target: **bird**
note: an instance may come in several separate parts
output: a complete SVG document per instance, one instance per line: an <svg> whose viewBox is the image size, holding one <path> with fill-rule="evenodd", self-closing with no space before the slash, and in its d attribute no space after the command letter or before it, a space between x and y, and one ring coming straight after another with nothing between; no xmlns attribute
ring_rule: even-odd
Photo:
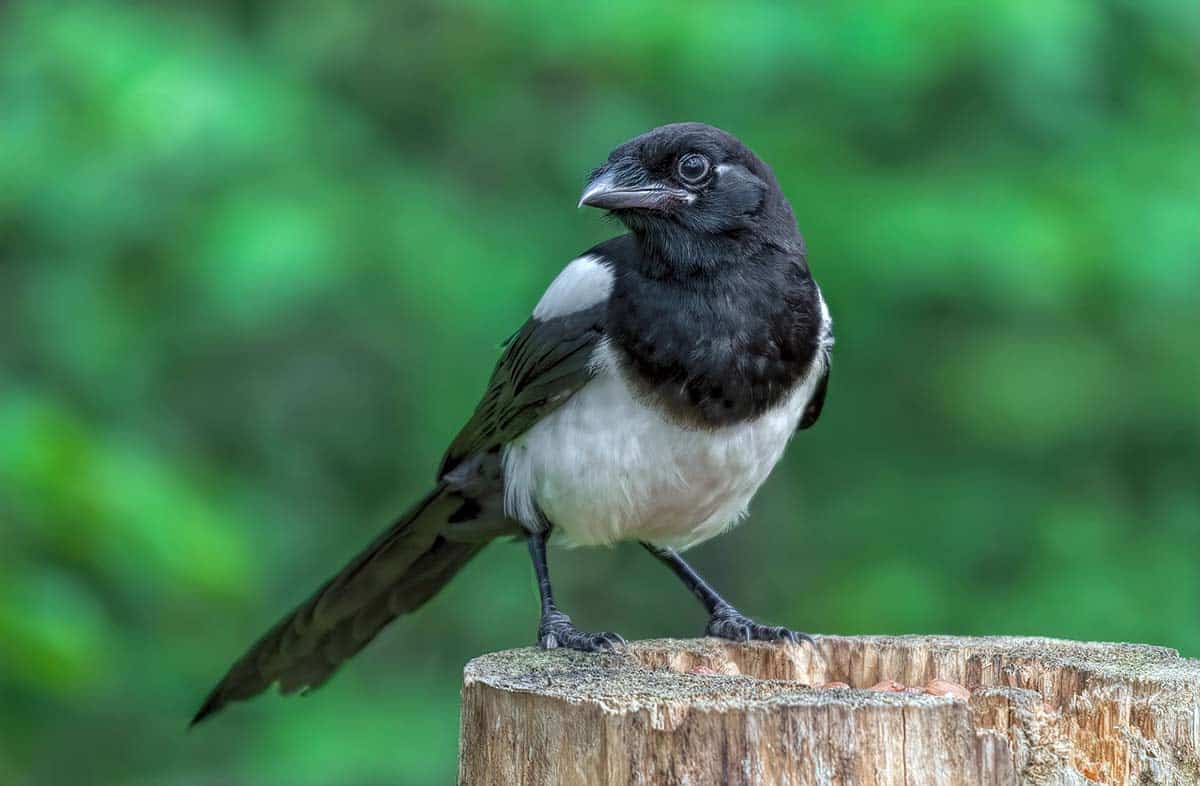
<svg viewBox="0 0 1200 786"><path fill-rule="evenodd" d="M554 599L547 558L550 537L572 546L597 546L636 540L678 577L709 614L705 634L730 640L811 643L809 635L752 620L723 598L680 555L737 524L796 432L814 426L822 412L830 377L833 325L825 299L808 266L807 249L789 203L771 169L734 135L710 125L688 121L660 126L620 144L588 178L578 204L604 210L627 230L576 257L553 279L523 325L504 345L479 405L445 452L431 490L306 600L273 626L231 666L192 719L193 725L233 702L254 697L276 684L282 694L315 690L395 619L425 604L492 540L515 537L526 541L540 600L537 645L601 653L624 646L620 634L580 630Z"/></svg>

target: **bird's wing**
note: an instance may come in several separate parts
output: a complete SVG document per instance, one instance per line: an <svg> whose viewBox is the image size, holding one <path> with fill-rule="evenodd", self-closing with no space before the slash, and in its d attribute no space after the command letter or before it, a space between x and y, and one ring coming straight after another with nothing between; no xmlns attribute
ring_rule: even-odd
<svg viewBox="0 0 1200 786"><path fill-rule="evenodd" d="M805 408L798 426L797 430L806 430L815 424L819 418L822 411L826 396L830 370L828 354L826 354L821 375ZM822 349L818 352L826 352Z"/></svg>
<svg viewBox="0 0 1200 786"><path fill-rule="evenodd" d="M590 379L593 373L590 363L593 352L604 334L607 297L612 287L612 273L595 257L584 256L574 261L555 279L530 318L508 342L475 412L451 444L442 461L438 477L443 477L468 458L497 449L516 438L566 401Z"/></svg>
<svg viewBox="0 0 1200 786"><path fill-rule="evenodd" d="M823 295L818 286L817 297L821 322L817 352L817 359L821 364L820 376L806 405L800 421L797 430L807 429L814 425L820 417L826 397L831 365L831 353L834 342L833 323Z"/></svg>

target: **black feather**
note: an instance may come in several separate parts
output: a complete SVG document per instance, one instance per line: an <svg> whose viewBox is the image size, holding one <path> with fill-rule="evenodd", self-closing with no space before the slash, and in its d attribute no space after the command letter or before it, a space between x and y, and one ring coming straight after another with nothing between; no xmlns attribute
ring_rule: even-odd
<svg viewBox="0 0 1200 786"><path fill-rule="evenodd" d="M419 607L441 588L488 541L452 542L441 534L447 528L448 518L463 507L463 500L444 485L438 487L388 529L307 600L282 619L237 660L208 696L190 723L194 726L232 701L249 699L277 683L283 693L312 690L324 683L346 659L357 653L397 616Z"/></svg>

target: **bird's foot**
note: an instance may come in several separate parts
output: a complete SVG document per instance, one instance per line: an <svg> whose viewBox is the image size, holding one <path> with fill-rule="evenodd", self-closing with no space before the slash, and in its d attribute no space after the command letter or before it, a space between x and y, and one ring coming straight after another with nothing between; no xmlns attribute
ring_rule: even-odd
<svg viewBox="0 0 1200 786"><path fill-rule="evenodd" d="M575 627L568 616L557 610L543 615L538 628L538 645L544 649L567 648L587 652L612 652L619 646L623 646L626 642L620 635L610 632L592 633L580 630Z"/></svg>
<svg viewBox="0 0 1200 786"><path fill-rule="evenodd" d="M785 641L795 644L806 642L816 645L814 641L808 634L794 631L784 627L762 625L745 616L732 607L727 606L715 610L706 629L706 635L736 641Z"/></svg>

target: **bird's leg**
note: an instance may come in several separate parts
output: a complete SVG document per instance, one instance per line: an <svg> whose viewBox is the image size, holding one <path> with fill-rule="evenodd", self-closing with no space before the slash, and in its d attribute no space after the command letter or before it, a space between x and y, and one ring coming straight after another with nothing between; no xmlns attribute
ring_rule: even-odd
<svg viewBox="0 0 1200 786"><path fill-rule="evenodd" d="M738 641L760 640L771 641L785 640L794 643L803 641L814 642L809 635L781 627L761 625L742 614L724 599L686 562L673 549L661 548L642 542L643 546L672 570L700 601L711 616L706 629L706 635Z"/></svg>
<svg viewBox="0 0 1200 786"><path fill-rule="evenodd" d="M625 643L622 637L612 632L592 633L581 631L574 626L569 617L558 609L553 598L546 557L546 545L549 533L548 529L527 535L527 543L537 580L541 604L541 613L538 631L538 645L545 649L566 648L584 651L612 651L617 646Z"/></svg>

